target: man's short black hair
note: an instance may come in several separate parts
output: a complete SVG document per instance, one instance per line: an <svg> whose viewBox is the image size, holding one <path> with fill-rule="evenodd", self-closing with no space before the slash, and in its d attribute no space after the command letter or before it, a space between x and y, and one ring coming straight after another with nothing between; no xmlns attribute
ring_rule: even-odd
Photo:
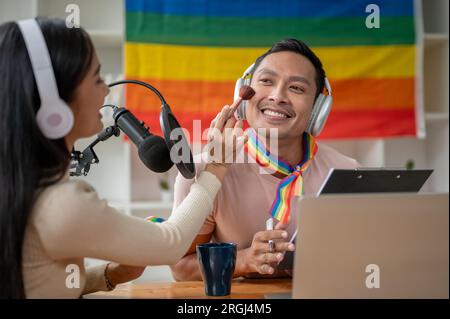
<svg viewBox="0 0 450 319"><path fill-rule="evenodd" d="M323 92L324 86L325 72L323 68L320 60L310 48L303 42L299 40L295 39L289 38L276 43L264 54L257 58L252 72L254 73L261 63L265 57L273 53L287 51L293 52L301 55L307 58L313 65L316 71L316 75L315 79L317 88L316 97Z"/></svg>

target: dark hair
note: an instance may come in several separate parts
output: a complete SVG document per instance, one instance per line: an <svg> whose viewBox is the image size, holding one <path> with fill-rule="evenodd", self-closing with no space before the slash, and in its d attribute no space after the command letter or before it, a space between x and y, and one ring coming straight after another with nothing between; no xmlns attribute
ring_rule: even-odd
<svg viewBox="0 0 450 319"><path fill-rule="evenodd" d="M71 156L64 139L50 140L43 136L36 123L35 116L40 106L40 100L30 61L22 35L18 26L14 21L0 25L0 77L2 81L0 88L0 298L25 298L22 268L22 249L27 223L39 189L60 181L67 171ZM88 35L82 28L67 28L64 20L57 19L37 18L49 51L60 97L68 103L73 99L75 90L87 73L93 57L94 48Z"/></svg>
<svg viewBox="0 0 450 319"><path fill-rule="evenodd" d="M307 58L313 65L316 71L316 75L315 79L317 88L316 97L323 91L324 87L325 72L323 68L322 64L320 60L310 48L303 42L299 40L295 39L285 39L281 41L276 43L265 53L256 59L252 72L254 73L261 63L265 57L273 53L286 51L290 51L301 55Z"/></svg>

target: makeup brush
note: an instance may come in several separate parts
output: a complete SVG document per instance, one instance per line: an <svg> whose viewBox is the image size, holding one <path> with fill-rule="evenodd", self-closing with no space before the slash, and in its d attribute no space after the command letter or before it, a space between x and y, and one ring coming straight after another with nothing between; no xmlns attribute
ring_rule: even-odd
<svg viewBox="0 0 450 319"><path fill-rule="evenodd" d="M249 100L255 95L255 91L249 86L248 85L244 85L240 88L239 92L239 96L230 106L230 113L229 118L232 116L240 104L243 100Z"/></svg>

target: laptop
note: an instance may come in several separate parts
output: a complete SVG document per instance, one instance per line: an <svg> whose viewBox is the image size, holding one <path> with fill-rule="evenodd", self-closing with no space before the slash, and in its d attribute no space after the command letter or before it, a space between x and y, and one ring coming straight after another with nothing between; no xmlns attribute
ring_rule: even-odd
<svg viewBox="0 0 450 319"><path fill-rule="evenodd" d="M430 194L390 193L380 194L325 195L317 197L304 197L300 199L299 205L297 245L295 254L292 298L449 298L449 194Z"/></svg>

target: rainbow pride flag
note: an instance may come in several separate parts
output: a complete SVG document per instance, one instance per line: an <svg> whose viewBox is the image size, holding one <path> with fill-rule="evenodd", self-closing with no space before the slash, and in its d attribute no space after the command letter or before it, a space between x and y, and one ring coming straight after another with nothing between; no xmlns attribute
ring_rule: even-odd
<svg viewBox="0 0 450 319"><path fill-rule="evenodd" d="M192 132L193 120L201 120L202 129L206 129L221 107L232 102L235 81L254 60L276 42L284 38L292 37L305 41L321 59L333 90L334 103L328 122L320 138L361 138L424 135L421 66L422 35L420 10L414 0L376 0L380 15L380 28L368 28L365 19L374 12L365 10L370 2L363 0L232 0L126 0L125 78L144 80L158 88L165 97L182 126ZM160 101L146 90L129 84L126 91L126 106L147 123L153 132L160 133L159 124Z"/></svg>

